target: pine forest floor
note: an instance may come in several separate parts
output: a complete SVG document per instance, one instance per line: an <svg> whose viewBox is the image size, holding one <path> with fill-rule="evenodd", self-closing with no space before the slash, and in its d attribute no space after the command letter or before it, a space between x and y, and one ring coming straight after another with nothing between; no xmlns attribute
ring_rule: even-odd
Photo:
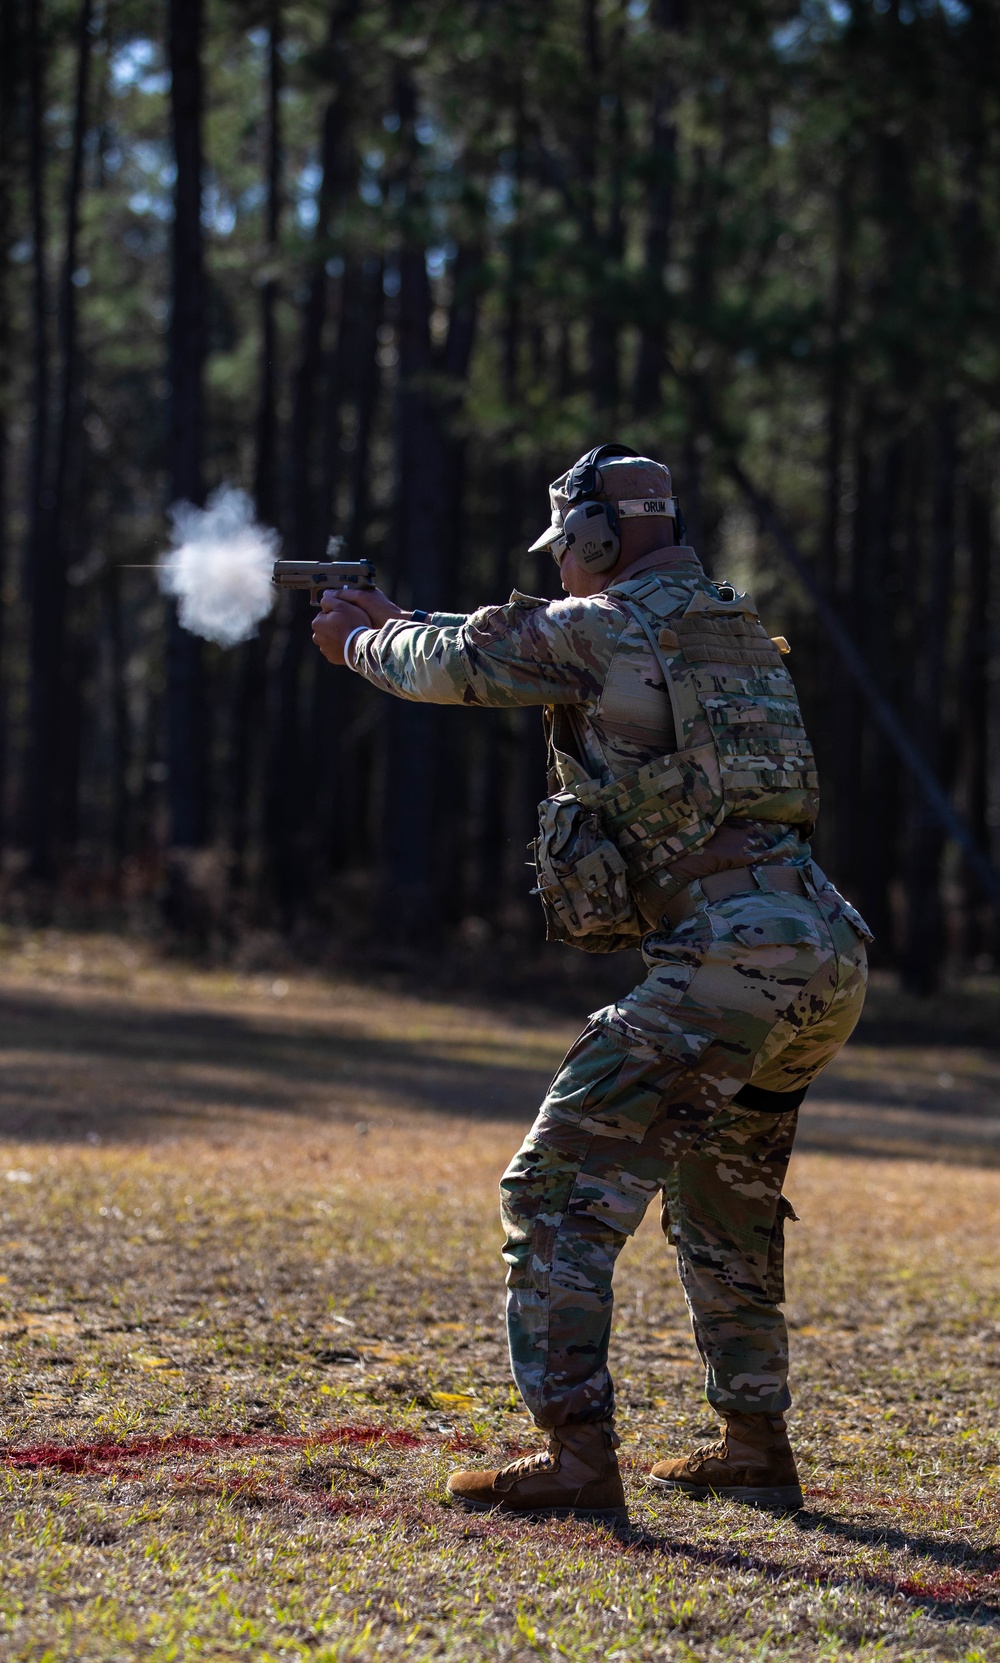
<svg viewBox="0 0 1000 1663"><path fill-rule="evenodd" d="M650 1494L642 1481L651 1461L713 1431L676 1275L652 1215L621 1257L613 1346L632 1524L628 1530L462 1514L445 1501L449 1468L506 1458L531 1444L531 1428L510 1388L503 1335L496 1183L578 1022L548 1011L287 973L280 976L191 969L114 938L7 930L1 936L0 1359L0 1655L5 1659L493 1659L504 1660L955 1659L1000 1661L1000 1275L1000 998L986 987L920 1008L877 986L863 1031L808 1099L788 1189L801 1219L789 1237L795 1433L808 1508L790 1520Z"/></svg>

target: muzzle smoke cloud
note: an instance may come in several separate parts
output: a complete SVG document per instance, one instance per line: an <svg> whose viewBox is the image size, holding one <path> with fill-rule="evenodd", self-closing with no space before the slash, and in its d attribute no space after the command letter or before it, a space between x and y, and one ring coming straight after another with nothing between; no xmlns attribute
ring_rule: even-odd
<svg viewBox="0 0 1000 1663"><path fill-rule="evenodd" d="M170 509L173 548L161 558L158 570L160 591L177 599L179 620L184 629L227 648L251 638L272 606L276 592L270 575L281 544L277 532L255 523L251 498L240 489L224 485L212 493L204 510L182 501Z"/></svg>

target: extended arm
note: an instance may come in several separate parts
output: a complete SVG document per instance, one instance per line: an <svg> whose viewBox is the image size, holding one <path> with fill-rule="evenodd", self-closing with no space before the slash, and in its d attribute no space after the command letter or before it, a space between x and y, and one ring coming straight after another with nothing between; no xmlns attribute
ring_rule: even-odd
<svg viewBox="0 0 1000 1663"><path fill-rule="evenodd" d="M354 637L351 655L352 668L374 685L403 698L439 704L467 704L491 707L535 705L582 704L598 698L625 619L617 607L602 597L546 602L516 595L504 606L485 608L461 620L435 613L422 623L400 616Z"/></svg>

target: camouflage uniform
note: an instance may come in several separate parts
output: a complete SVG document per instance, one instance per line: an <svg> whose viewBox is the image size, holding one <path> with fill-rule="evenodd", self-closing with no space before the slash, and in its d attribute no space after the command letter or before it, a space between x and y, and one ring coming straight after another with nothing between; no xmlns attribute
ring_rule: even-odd
<svg viewBox="0 0 1000 1663"><path fill-rule="evenodd" d="M511 1355L518 1384L541 1426L609 1417L614 1402L606 1364L614 1260L658 1190L665 1189L668 1218L714 1408L777 1414L788 1407L786 1330L781 1310L781 1188L794 1134L796 1107L783 1114L731 1103L741 1087L796 1096L838 1049L857 1021L864 992L864 950L834 891L817 897L738 896L699 908L673 932L649 934L642 945L649 976L630 995L594 1015L555 1077L536 1122L502 1182L509 1271Z"/></svg>
<svg viewBox="0 0 1000 1663"><path fill-rule="evenodd" d="M752 689L743 732L787 734L788 790L761 794L751 742L723 763L745 788L746 809L698 828L689 816L676 836L638 838L634 813L619 818L644 860L635 884L647 977L631 994L595 1014L557 1072L530 1134L502 1179L510 1352L516 1382L540 1427L609 1419L614 1409L607 1363L614 1259L659 1191L705 1368L709 1400L719 1409L778 1413L788 1406L786 1328L780 1311L782 1228L791 1210L781 1194L800 1096L850 1033L860 1012L866 978L864 924L810 861L807 820L815 810L813 768L787 674L762 668L753 683L730 681L722 648L723 667L701 677L700 712L737 709L736 686ZM707 728L664 683L662 664L633 603L639 600L660 621L706 612L719 598L690 548L648 555L598 596L547 603L523 595L465 618L434 613L420 626L400 619L358 637L354 665L369 682L403 698L478 706L545 705L558 785L607 793L664 753L695 744L685 755L705 758ZM753 872L754 891L711 902L701 884L739 867ZM768 891L768 873L790 865L798 893ZM663 910L683 892L688 915L667 929ZM767 702L774 687L782 693L784 716ZM658 639L678 645L682 637L664 628ZM705 791L689 769L690 795Z"/></svg>

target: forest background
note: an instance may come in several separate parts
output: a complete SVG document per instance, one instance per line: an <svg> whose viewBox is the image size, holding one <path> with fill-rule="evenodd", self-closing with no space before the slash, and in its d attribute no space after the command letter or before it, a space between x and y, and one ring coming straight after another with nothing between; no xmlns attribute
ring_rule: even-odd
<svg viewBox="0 0 1000 1663"><path fill-rule="evenodd" d="M990 972L1000 944L987 888L921 792L831 636L831 608L985 857L1000 860L997 493L1000 428L1000 4L995 0L546 0L142 0L5 0L0 11L0 837L5 918L120 921L224 949L281 930L304 951L525 955L541 938L525 862L545 763L536 713L425 709L385 699L313 652L305 597L284 597L256 640L225 653L183 632L149 569L168 543L168 505L240 484L293 558L316 559L335 530L403 603L462 611L519 589L555 594L555 566L524 551L548 518L546 484L584 449L614 437L670 462L692 542L712 575L753 590L770 630L791 637L793 671L819 755L825 803L815 852L877 930L876 954L916 991L932 991L946 963Z"/></svg>

